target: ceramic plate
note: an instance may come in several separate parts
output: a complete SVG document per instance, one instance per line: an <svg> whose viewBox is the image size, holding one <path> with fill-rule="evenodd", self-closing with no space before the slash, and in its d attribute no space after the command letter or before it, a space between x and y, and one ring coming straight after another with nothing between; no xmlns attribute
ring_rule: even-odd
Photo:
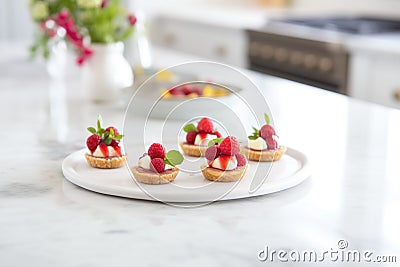
<svg viewBox="0 0 400 267"><path fill-rule="evenodd" d="M278 161L273 163L262 163L250 162L249 170L244 178L240 182L226 183L211 182L203 178L201 172L189 172L181 171L173 183L162 185L147 185L138 183L130 176L130 172L127 166L117 169L104 170L92 168L88 165L84 156L85 150L78 151L71 154L64 159L62 166L62 170L65 177L71 182L79 186L88 190L100 193L128 198L141 199L169 202L208 202L233 199L246 198L255 196L268 194L290 188L296 186L310 176L310 170L307 157L301 152L288 147L287 153ZM256 191L251 193L249 191L253 178L260 185ZM199 160L198 158L187 157L185 161L192 161ZM263 179L266 174L268 175Z"/></svg>

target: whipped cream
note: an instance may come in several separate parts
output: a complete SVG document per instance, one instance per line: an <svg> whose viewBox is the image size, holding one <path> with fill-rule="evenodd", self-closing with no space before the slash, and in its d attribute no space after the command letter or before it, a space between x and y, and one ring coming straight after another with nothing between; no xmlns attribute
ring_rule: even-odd
<svg viewBox="0 0 400 267"><path fill-rule="evenodd" d="M248 147L251 149L258 150L262 150L267 149L267 145L264 139L260 137L256 138L258 139L252 140L248 139Z"/></svg>
<svg viewBox="0 0 400 267"><path fill-rule="evenodd" d="M198 135L197 133L194 144L197 145L207 146L209 141L213 140L213 139L217 138L217 136L213 134L205 134L199 133Z"/></svg>
<svg viewBox="0 0 400 267"><path fill-rule="evenodd" d="M150 163L151 165L151 157L147 154L139 158L138 165L142 168L147 170L151 170ZM174 167L168 164L165 164L165 166L164 170L174 169Z"/></svg>
<svg viewBox="0 0 400 267"><path fill-rule="evenodd" d="M102 157L100 158L111 157L120 156L125 154L122 146L118 146L120 147L120 151L121 155L113 148L115 147L110 146L106 146L106 148L108 151L108 157L107 155L107 151L105 154L100 148L100 146L97 146L96 150L92 153L88 148L87 150L88 154L89 154L95 157Z"/></svg>
<svg viewBox="0 0 400 267"><path fill-rule="evenodd" d="M225 170L233 170L237 168L237 161L236 156L220 156L213 160L211 164L211 167L218 169Z"/></svg>

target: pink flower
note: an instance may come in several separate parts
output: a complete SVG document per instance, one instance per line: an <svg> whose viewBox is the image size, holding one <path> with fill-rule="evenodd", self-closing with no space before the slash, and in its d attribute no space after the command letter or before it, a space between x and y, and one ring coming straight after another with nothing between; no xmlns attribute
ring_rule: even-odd
<svg viewBox="0 0 400 267"><path fill-rule="evenodd" d="M105 8L108 2L108 0L103 0L101 4L101 7L102 9Z"/></svg>
<svg viewBox="0 0 400 267"><path fill-rule="evenodd" d="M133 14L129 14L128 17L129 24L132 26L136 24L137 19L135 15Z"/></svg>

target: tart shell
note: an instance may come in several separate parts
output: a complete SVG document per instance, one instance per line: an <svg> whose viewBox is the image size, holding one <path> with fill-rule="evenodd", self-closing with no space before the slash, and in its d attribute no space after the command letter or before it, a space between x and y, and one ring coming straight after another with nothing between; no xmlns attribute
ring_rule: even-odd
<svg viewBox="0 0 400 267"><path fill-rule="evenodd" d="M204 146L195 145L184 143L186 142L182 142L181 141L180 146L185 154L189 156L199 157L203 157L205 155L205 151L206 151L208 147Z"/></svg>
<svg viewBox="0 0 400 267"><path fill-rule="evenodd" d="M233 170L228 170L226 171L208 167L203 168L202 171L203 175L207 180L221 182L232 182L237 181L243 178L245 175L248 169L249 164L244 166L240 167L238 167Z"/></svg>
<svg viewBox="0 0 400 267"><path fill-rule="evenodd" d="M122 156L106 158L95 157L85 153L85 157L89 165L95 168L106 169L110 169L119 168L123 166L126 162L127 161L127 157L126 155Z"/></svg>
<svg viewBox="0 0 400 267"><path fill-rule="evenodd" d="M286 152L287 148L284 146L280 146L279 149L275 150L260 151L256 150L252 150L248 148L244 148L244 153L249 160L253 161L270 162L279 160L284 154Z"/></svg>
<svg viewBox="0 0 400 267"><path fill-rule="evenodd" d="M171 182L175 179L179 172L179 169L176 167L170 171L165 172L160 174L156 173L148 172L143 172L139 171L139 166L135 166L130 168L136 180L142 183L147 184L155 185L162 184L166 184Z"/></svg>

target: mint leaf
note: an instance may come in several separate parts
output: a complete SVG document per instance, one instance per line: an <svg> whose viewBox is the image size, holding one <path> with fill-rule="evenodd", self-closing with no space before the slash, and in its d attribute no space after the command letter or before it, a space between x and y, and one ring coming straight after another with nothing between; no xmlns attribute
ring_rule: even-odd
<svg viewBox="0 0 400 267"><path fill-rule="evenodd" d="M217 138L213 139L212 140L208 142L208 146L212 146L216 144L220 144L223 140L224 139L226 138L222 137L221 138Z"/></svg>
<svg viewBox="0 0 400 267"><path fill-rule="evenodd" d="M164 162L169 165L174 166L178 165L182 163L184 159L182 155L179 151L175 150L171 150L169 151L168 151L165 158L164 157Z"/></svg>
<svg viewBox="0 0 400 267"><path fill-rule="evenodd" d="M99 128L98 131L97 131L100 136L104 133L104 129L103 128Z"/></svg>
<svg viewBox="0 0 400 267"><path fill-rule="evenodd" d="M91 127L88 127L87 129L90 133L95 134L97 133L95 132L97 132L95 128Z"/></svg>
<svg viewBox="0 0 400 267"><path fill-rule="evenodd" d="M112 141L112 138L108 137L104 139L104 142L106 145L110 145Z"/></svg>
<svg viewBox="0 0 400 267"><path fill-rule="evenodd" d="M187 125L182 129L186 132L190 132L193 131L197 132L197 129L195 125L193 124L189 124Z"/></svg>
<svg viewBox="0 0 400 267"><path fill-rule="evenodd" d="M114 137L114 139L118 141L122 139L123 137L123 135L121 134Z"/></svg>
<svg viewBox="0 0 400 267"><path fill-rule="evenodd" d="M247 137L251 140L255 140L259 137L257 136L252 135Z"/></svg>
<svg viewBox="0 0 400 267"><path fill-rule="evenodd" d="M270 120L267 114L265 113L264 112L264 116L266 124L270 124Z"/></svg>
<svg viewBox="0 0 400 267"><path fill-rule="evenodd" d="M101 119L100 114L97 121L97 126L98 130L101 129Z"/></svg>
<svg viewBox="0 0 400 267"><path fill-rule="evenodd" d="M114 132L113 128L110 128L110 136L114 137L112 136L114 136Z"/></svg>

